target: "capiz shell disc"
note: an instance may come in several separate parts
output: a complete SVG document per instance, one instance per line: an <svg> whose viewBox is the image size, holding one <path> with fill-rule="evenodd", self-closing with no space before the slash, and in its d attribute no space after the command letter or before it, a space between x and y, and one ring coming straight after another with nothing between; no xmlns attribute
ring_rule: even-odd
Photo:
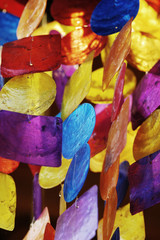
<svg viewBox="0 0 160 240"><path fill-rule="evenodd" d="M138 12L139 6L139 0L134 0L130 1L126 0L120 1L121 0L113 1L101 0L94 10L91 17L91 26L93 31L99 35L103 35L103 36L112 34L120 31L123 26L128 22L132 16L134 19Z"/></svg>
<svg viewBox="0 0 160 240"><path fill-rule="evenodd" d="M56 186L60 184L64 181L66 175L71 162L71 159L65 159L62 155L62 163L60 167L43 167L42 165L39 175L39 182L41 187L45 189L48 189Z"/></svg>
<svg viewBox="0 0 160 240"><path fill-rule="evenodd" d="M24 236L23 240L43 240L44 238L44 234L47 223L50 223L50 219L48 209L46 206L43 211L37 220L32 225L25 237Z"/></svg>
<svg viewBox="0 0 160 240"><path fill-rule="evenodd" d="M135 214L160 202L160 192L159 187L160 177L159 173L160 165L160 150L156 152L139 160L131 165L129 169L129 175L130 197L130 210L132 214Z"/></svg>
<svg viewBox="0 0 160 240"><path fill-rule="evenodd" d="M62 153L64 157L68 159L73 158L74 154L78 151L81 146L88 141L93 131L95 124L95 111L92 105L88 103L84 103L77 108L63 123L63 128L62 147Z"/></svg>
<svg viewBox="0 0 160 240"><path fill-rule="evenodd" d="M160 109L157 109L144 121L138 130L137 134L134 141L133 148L133 153L135 160L136 160L140 159L157 151L160 149L160 143L159 139L160 133L160 123L159 125L160 119Z"/></svg>
<svg viewBox="0 0 160 240"><path fill-rule="evenodd" d="M98 198L97 200L98 194L98 187L95 185L92 187L86 192L70 207L58 218L56 227L55 240L60 240L64 239L69 240L79 240L77 239L89 240L93 238L95 236L98 225Z"/></svg>
<svg viewBox="0 0 160 240"><path fill-rule="evenodd" d="M3 87L0 92L0 109L11 111L28 114L40 115L48 109L54 101L56 94L56 85L54 81L48 74L44 73L36 73L32 74L27 74L19 76L17 76L9 80Z"/></svg>
<svg viewBox="0 0 160 240"><path fill-rule="evenodd" d="M0 157L0 172L8 174L11 173L17 169L19 165L19 162L12 160L7 159Z"/></svg>
<svg viewBox="0 0 160 240"><path fill-rule="evenodd" d="M131 40L131 29L132 19L130 19L121 30L118 35L113 44L107 57L105 61L104 67L103 80L103 90L105 90L108 86L108 85L115 74L120 68L123 62L127 56L130 50Z"/></svg>
<svg viewBox="0 0 160 240"><path fill-rule="evenodd" d="M16 205L16 188L15 183L12 177L6 174L0 173L0 213L0 228L10 231L11 231L14 229L15 223Z"/></svg>
<svg viewBox="0 0 160 240"><path fill-rule="evenodd" d="M3 77L11 77L24 74L31 73L39 72L48 71L56 69L60 66L61 60L61 40L60 33L56 35L50 35L30 37L25 38L4 44L2 51L2 58L1 73Z"/></svg>
<svg viewBox="0 0 160 240"><path fill-rule="evenodd" d="M21 16L17 30L17 35L18 39L19 39L30 36L31 34L36 28L39 24L42 19L47 4L47 0L29 0L25 6L25 7Z"/></svg>
<svg viewBox="0 0 160 240"><path fill-rule="evenodd" d="M61 165L61 157L62 135L62 121L60 118L45 116L36 116L17 113L6 111L0 111L0 156L6 158L11 159L29 164L32 164L48 166L55 166L57 167Z"/></svg>
<svg viewBox="0 0 160 240"><path fill-rule="evenodd" d="M64 91L62 103L61 114L63 121L73 112L84 99L86 96L89 90L91 82L92 65L93 61L94 52L91 52L85 61L73 74L65 86Z"/></svg>
<svg viewBox="0 0 160 240"><path fill-rule="evenodd" d="M120 235L122 239L127 240L131 239L134 240L144 240L145 238L145 229L143 213L137 213L135 216L131 215L130 210L130 204L128 204L123 207L118 209L116 213L116 216L113 231L119 227L120 229Z"/></svg>
<svg viewBox="0 0 160 240"><path fill-rule="evenodd" d="M71 202L72 200L76 198L76 197L80 191L86 179L88 173L90 160L90 148L88 144L86 143L77 151L73 158L67 173L64 183L64 198L66 202Z"/></svg>

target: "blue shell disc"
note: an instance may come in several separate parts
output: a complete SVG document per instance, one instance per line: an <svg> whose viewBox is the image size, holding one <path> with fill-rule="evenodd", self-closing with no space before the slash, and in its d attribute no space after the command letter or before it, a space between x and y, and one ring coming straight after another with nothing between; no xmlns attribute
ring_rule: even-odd
<svg viewBox="0 0 160 240"><path fill-rule="evenodd" d="M119 226L115 231L111 239L112 240L120 240L120 235Z"/></svg>
<svg viewBox="0 0 160 240"><path fill-rule="evenodd" d="M19 20L19 18L8 13L0 12L0 45L4 45L2 44L9 42L16 40L17 40L16 31L18 26Z"/></svg>
<svg viewBox="0 0 160 240"><path fill-rule="evenodd" d="M66 176L64 183L64 198L66 202L70 202L75 199L78 194L80 191L85 181L89 170L90 158L90 148L88 144L87 143L83 145L74 156L71 163Z"/></svg>
<svg viewBox="0 0 160 240"><path fill-rule="evenodd" d="M63 123L62 144L62 153L64 157L68 159L72 158L75 154L83 145L85 143L88 141L93 131L95 125L95 121L96 117L94 108L91 104L87 103L85 103L81 105L73 112L70 115Z"/></svg>
<svg viewBox="0 0 160 240"><path fill-rule="evenodd" d="M118 209L124 198L127 192L129 183L128 180L128 175L129 163L126 161L125 161L121 163L119 169L119 176L116 188L117 192L118 199L117 208Z"/></svg>
<svg viewBox="0 0 160 240"><path fill-rule="evenodd" d="M129 21L131 17L135 18L138 12L139 8L139 0L102 0L96 7L93 12L91 18L91 25L92 31L99 35L106 36L120 31L125 24Z"/></svg>

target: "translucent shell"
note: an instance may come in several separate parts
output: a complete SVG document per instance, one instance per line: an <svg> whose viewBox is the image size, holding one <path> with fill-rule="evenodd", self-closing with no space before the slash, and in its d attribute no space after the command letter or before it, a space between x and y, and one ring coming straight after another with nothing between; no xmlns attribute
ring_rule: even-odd
<svg viewBox="0 0 160 240"><path fill-rule="evenodd" d="M106 200L108 194L108 190L105 186L109 184L106 182L108 177L107 176L109 169L110 171L110 167L112 168L114 163L116 162L120 154L125 146L126 142L127 128L129 116L129 99L128 97L122 106L119 114L115 121L112 124L109 133L108 137L106 154L105 159L103 165L103 169L101 173L100 180L100 190L101 196L103 200ZM116 180L117 176L115 173L115 178Z"/></svg>
<svg viewBox="0 0 160 240"><path fill-rule="evenodd" d="M134 141L133 149L133 153L134 157L136 160L140 159L157 151L160 149L160 143L159 139L160 133L160 109L157 109L143 122L138 131Z"/></svg>
<svg viewBox="0 0 160 240"><path fill-rule="evenodd" d="M115 188L113 188L111 192L110 193L110 194L106 200L106 203L103 216L103 239L108 240L110 239L114 225L115 217L116 217L117 201L117 193Z"/></svg>
<svg viewBox="0 0 160 240"><path fill-rule="evenodd" d="M118 74L118 72L116 73L110 82L106 90L104 92L102 89L103 67L98 69L92 72L92 77L91 86L86 98L87 99L94 103L109 103L113 101L114 91L114 89L116 81ZM124 97L126 97L130 94L132 93L136 86L136 78L134 74L130 69L126 69L126 71L124 83L124 87L123 91Z"/></svg>
<svg viewBox="0 0 160 240"><path fill-rule="evenodd" d="M14 229L15 223L16 205L16 188L15 183L12 177L6 174L0 173L0 213L0 228L10 231L11 231Z"/></svg>
<svg viewBox="0 0 160 240"><path fill-rule="evenodd" d="M138 12L139 6L139 0L134 0L130 1L126 0L116 1L111 1L101 0L96 7L93 12L91 18L91 25L92 29L96 34L104 36L112 34L120 31L125 24L129 21L132 16L134 19Z"/></svg>
<svg viewBox="0 0 160 240"><path fill-rule="evenodd" d="M125 160L126 160L131 164L135 162L135 160L133 154L133 145L138 129L137 127L137 129L133 131L131 122L129 122L127 129L127 141L125 146L120 155L120 162L121 162Z"/></svg>
<svg viewBox="0 0 160 240"><path fill-rule="evenodd" d="M130 210L130 204L127 204L127 205L117 210L116 215L113 231L119 227L120 229L120 235L122 239L126 240L130 239L135 240L144 240L145 238L145 227L143 213L137 213L135 216L131 215Z"/></svg>
<svg viewBox="0 0 160 240"><path fill-rule="evenodd" d="M8 174L11 173L17 169L19 165L19 162L12 160L7 159L0 157L0 172Z"/></svg>
<svg viewBox="0 0 160 240"><path fill-rule="evenodd" d="M62 134L63 132L62 141L62 153L64 157L68 159L73 158L73 157L76 153L89 139L93 131L95 124L96 117L95 115L95 111L92 105L87 103L85 103L81 105L63 122L63 129Z"/></svg>
<svg viewBox="0 0 160 240"><path fill-rule="evenodd" d="M38 115L40 115L48 109L54 101L55 100L56 92L56 85L54 81L48 74L42 73L37 73L33 74L29 74L18 76L15 77L9 80L3 87L0 92L0 109L17 112L22 113Z"/></svg>
<svg viewBox="0 0 160 240"><path fill-rule="evenodd" d="M9 42L13 41L17 39L16 34L16 30L18 25L19 19L19 18L8 13L0 12L0 20L1 24L0 25L0 29L1 33L3 32L3 34L1 34L0 40L0 46L7 42Z"/></svg>
<svg viewBox="0 0 160 240"><path fill-rule="evenodd" d="M120 68L123 62L127 56L130 50L131 40L131 27L132 19L130 19L121 30L117 36L110 50L110 52L108 56L105 61L104 67L103 80L103 90L105 90L108 86L111 80L115 74Z"/></svg>
<svg viewBox="0 0 160 240"><path fill-rule="evenodd" d="M143 158L142 158L131 165L129 169L129 175L130 197L130 210L132 214L136 214L137 212L144 211L144 209L150 208L156 204L160 203L160 191L159 187L160 177L159 173L160 169L160 150L156 152Z"/></svg>
<svg viewBox="0 0 160 240"><path fill-rule="evenodd" d="M61 62L61 37L59 33L55 35L48 35L36 36L28 37L4 44L2 50L2 59L1 72L2 76L6 78L29 73L41 72L55 70L60 66Z"/></svg>
<svg viewBox="0 0 160 240"><path fill-rule="evenodd" d="M25 237L24 236L23 240L31 240L29 239L36 240L44 240L44 235L47 223L50 223L50 219L48 209L46 206L43 211L37 220L32 225Z"/></svg>
<svg viewBox="0 0 160 240"><path fill-rule="evenodd" d="M160 4L159 0L146 0L150 6L151 5L159 14L160 12Z"/></svg>
<svg viewBox="0 0 160 240"><path fill-rule="evenodd" d="M89 24L92 12L96 6L98 4L99 0L94 0L86 2L85 0L75 0L77 1L71 0L65 0L61 1L57 0L54 0L54 1L51 6L51 9L50 9L52 17L61 23L66 25L79 26L83 26ZM64 10L65 8L65 12Z"/></svg>
<svg viewBox="0 0 160 240"><path fill-rule="evenodd" d="M41 116L37 116L18 113L13 112L9 111L1 110L0 113L0 156L4 158L11 159L29 164L33 164L47 166L57 167L61 165L62 140L62 120L57 117Z"/></svg>
<svg viewBox="0 0 160 240"><path fill-rule="evenodd" d="M148 5L147 1L143 0L140 0L140 7L137 15L132 24L134 31L139 31L145 33L147 33L151 36L149 37L153 36L155 38L159 38L160 40L160 31L159 27L158 27L160 23L160 18L159 20L158 13L149 5ZM150 1L155 1L153 0L147 0ZM160 6L160 3L159 4Z"/></svg>
<svg viewBox="0 0 160 240"><path fill-rule="evenodd" d="M54 240L55 235L55 231L51 224L49 223L47 223L44 234L44 236L43 240Z"/></svg>
<svg viewBox="0 0 160 240"><path fill-rule="evenodd" d="M146 72L150 70L159 59L160 53L160 47L159 49L160 43L160 39L156 38L153 37L148 34L144 34L143 32L139 32L135 31L136 32L132 32L131 45L131 49L130 53L127 58L127 61L132 65L142 71L144 71Z"/></svg>
<svg viewBox="0 0 160 240"><path fill-rule="evenodd" d="M94 52L92 52L87 58L83 64L76 70L67 83L64 90L63 98L62 103L61 116L64 121L74 110L75 110L85 97L87 94L89 90L91 82L91 78L92 66Z"/></svg>
<svg viewBox="0 0 160 240"><path fill-rule="evenodd" d="M154 64L159 60L160 50L159 45L160 47L160 28L159 30L160 20L158 14L145 0L141 0L140 3L140 8L137 16L134 20L132 24L133 30L131 40L131 50L127 58L130 64L142 71L149 71Z"/></svg>
<svg viewBox="0 0 160 240"><path fill-rule="evenodd" d="M86 142L76 153L73 158L68 170L64 183L64 198L66 202L70 202L75 199L78 194L82 188L86 179L88 172L89 168L90 154L90 148L88 144Z"/></svg>
<svg viewBox="0 0 160 240"><path fill-rule="evenodd" d="M57 186L63 182L67 173L69 166L71 162L71 159L65 159L63 156L62 158L62 163L60 167L41 167L41 169L39 175L39 182L41 187L46 189L51 188Z"/></svg>
<svg viewBox="0 0 160 240"><path fill-rule="evenodd" d="M24 6L27 2L27 0L20 1L14 0L1 0L0 3L0 9L3 9L12 14L18 17L20 17L23 11L24 7Z"/></svg>
<svg viewBox="0 0 160 240"><path fill-rule="evenodd" d="M42 19L43 16L46 8L47 2L47 0L29 0L25 6L25 7L20 18L19 24L17 30L17 35L18 39L19 39L30 36L31 34L34 30L39 24Z"/></svg>
<svg viewBox="0 0 160 240"><path fill-rule="evenodd" d="M51 21L53 22L50 22L42 26L41 26L34 30L34 33L33 31L32 36L44 35L48 35L52 30L56 30L57 31L63 36L64 36L75 29L75 28L71 26L67 26L59 23L60 22L55 21Z"/></svg>
<svg viewBox="0 0 160 240"><path fill-rule="evenodd" d="M98 187L95 185L92 187L76 200L77 201L71 205L62 215L60 215L57 221L56 227L55 240L61 240L67 238L70 240L80 239L87 240L91 239L96 235L96 231L98 226Z"/></svg>
<svg viewBox="0 0 160 240"><path fill-rule="evenodd" d="M61 49L62 57L62 63L70 65L79 64L83 63L85 59L86 59L90 52L95 51L95 56L98 56L103 48L104 48L107 42L107 37L103 37L98 35L93 32L92 31L90 27L84 27L80 28L77 28L62 38L61 44L62 50Z"/></svg>
<svg viewBox="0 0 160 240"><path fill-rule="evenodd" d="M118 77L116 81L115 87L113 100L112 109L111 121L113 122L116 118L124 101L123 92L124 84L124 80L126 68L126 64L124 62L119 73Z"/></svg>

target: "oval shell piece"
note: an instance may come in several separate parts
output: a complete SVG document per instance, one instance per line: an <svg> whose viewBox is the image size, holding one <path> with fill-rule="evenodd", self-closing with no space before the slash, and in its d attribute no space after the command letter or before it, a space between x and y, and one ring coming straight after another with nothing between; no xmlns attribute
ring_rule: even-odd
<svg viewBox="0 0 160 240"><path fill-rule="evenodd" d="M30 36L31 34L36 28L39 24L42 19L44 13L46 8L47 0L29 0L26 5L22 13L17 30L17 38L19 39Z"/></svg>
<svg viewBox="0 0 160 240"><path fill-rule="evenodd" d="M17 76L9 80L3 87L0 92L0 109L11 111L28 114L40 115L50 107L54 100L56 95L56 85L54 81L48 74L42 73L37 73L33 74L27 74L19 76Z"/></svg>
<svg viewBox="0 0 160 240"><path fill-rule="evenodd" d="M0 173L0 213L0 228L10 231L11 231L14 229L15 223L16 205L16 188L15 183L12 177L11 176L6 174Z"/></svg>
<svg viewBox="0 0 160 240"><path fill-rule="evenodd" d="M52 188L57 186L63 182L67 173L69 166L71 162L71 159L65 159L63 156L62 158L62 163L60 167L41 167L41 169L39 175L39 183L42 188L47 189Z"/></svg>
<svg viewBox="0 0 160 240"><path fill-rule="evenodd" d="M123 62L127 56L130 50L131 40L131 29L132 17L125 25L121 30L119 33L112 46L109 54L105 61L104 67L103 80L103 90L105 90L108 86L108 85L115 74L120 68Z"/></svg>
<svg viewBox="0 0 160 240"><path fill-rule="evenodd" d="M160 143L159 139L160 133L160 109L158 109L152 113L142 124L138 131L134 141L133 149L133 153L135 160L138 160L155 152L159 150L160 148Z"/></svg>

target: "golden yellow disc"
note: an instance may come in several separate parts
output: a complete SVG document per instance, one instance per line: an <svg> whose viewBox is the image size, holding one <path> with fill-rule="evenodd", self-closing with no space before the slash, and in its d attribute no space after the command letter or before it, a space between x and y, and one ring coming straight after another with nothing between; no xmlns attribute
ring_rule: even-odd
<svg viewBox="0 0 160 240"><path fill-rule="evenodd" d="M16 188L15 183L12 177L11 176L6 174L0 173L0 228L10 231L11 231L14 229L15 223L16 205Z"/></svg>
<svg viewBox="0 0 160 240"><path fill-rule="evenodd" d="M32 34L32 36L45 35L47 35L51 32L49 31L55 30L59 32L62 36L64 36L75 29L76 28L72 26L68 26L58 23L60 22L54 21L51 22L46 24L36 29Z"/></svg>
<svg viewBox="0 0 160 240"><path fill-rule="evenodd" d="M116 213L116 217L113 230L113 234L117 227L121 228L120 229L120 235L121 239L126 240L144 240L145 238L145 226L144 221L143 212L138 213L134 215L131 215L130 210L130 204L127 204L127 205L123 207L118 209Z"/></svg>
<svg viewBox="0 0 160 240"><path fill-rule="evenodd" d="M66 175L72 159L66 159L62 157L62 163L60 167L41 167L41 169L39 175L39 183L41 187L47 189L52 188L59 185L60 184L64 181Z"/></svg>
<svg viewBox="0 0 160 240"><path fill-rule="evenodd" d="M92 76L91 87L88 94L87 93L86 99L87 99L94 103L109 103L113 101L114 91L116 80L118 76L118 71L112 79L107 88L104 92L102 89L102 84L103 72L103 68L96 69L98 70L93 71ZM134 74L130 69L126 69L125 80L124 84L124 88L123 93L125 98L126 97L130 94L132 93L136 86L136 78Z"/></svg>
<svg viewBox="0 0 160 240"><path fill-rule="evenodd" d="M22 113L34 115L40 115L49 108L54 101L55 100L56 92L56 85L54 81L48 74L42 73L36 73L32 74L27 74L19 76L17 76L9 80L3 87L0 92L0 109L5 110Z"/></svg>
<svg viewBox="0 0 160 240"><path fill-rule="evenodd" d="M133 153L135 160L138 160L155 152L159 150L160 148L160 137L159 139L160 133L160 109L157 109L143 122L139 129L135 138L135 139L133 147Z"/></svg>
<svg viewBox="0 0 160 240"><path fill-rule="evenodd" d="M62 103L61 116L63 121L73 112L84 99L88 93L90 88L91 81L92 65L94 55L94 51L92 51L88 56L87 58L81 65L73 74L70 79L67 83L64 90L63 98Z"/></svg>

